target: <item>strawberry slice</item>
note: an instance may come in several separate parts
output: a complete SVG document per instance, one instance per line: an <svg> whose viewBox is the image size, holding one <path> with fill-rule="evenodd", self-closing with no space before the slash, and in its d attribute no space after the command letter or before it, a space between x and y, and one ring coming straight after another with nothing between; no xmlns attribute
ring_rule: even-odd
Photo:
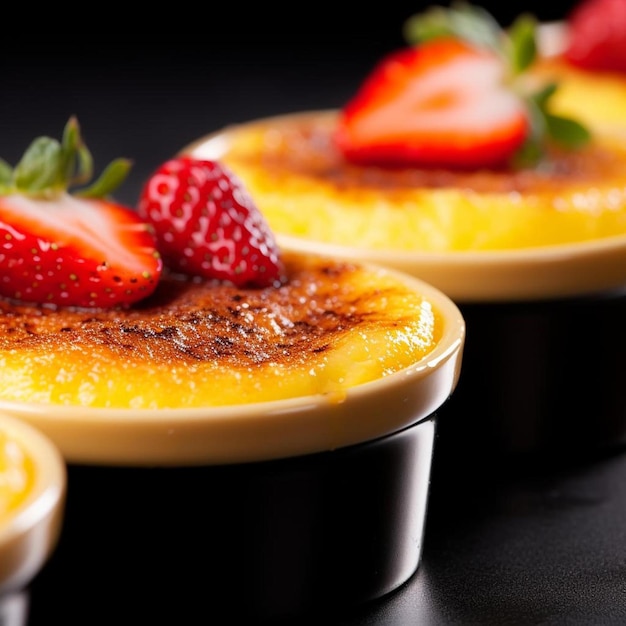
<svg viewBox="0 0 626 626"><path fill-rule="evenodd" d="M156 287L162 270L162 264L150 226L132 209L118 204L106 195L124 179L131 163L121 158L113 162L92 186L70 194L70 187L90 181L92 170L91 155L81 139L77 119L71 118L66 126L62 143L47 137L40 137L33 142L15 169L0 160L0 296L28 303L89 308L127 306L150 295Z"/></svg>
<svg viewBox="0 0 626 626"><path fill-rule="evenodd" d="M450 7L434 5L423 12L409 17L404 24L403 32L411 47L394 52L381 60L340 113L335 136L337 146L347 160L361 165L458 168L473 169L503 167L530 167L549 157L549 143L567 149L578 149L591 139L589 131L576 120L559 115L551 109L551 101L559 83L540 83L527 72L537 59L537 20L529 14L521 14L506 31L484 8L466 3L453 3Z"/></svg>
<svg viewBox="0 0 626 626"><path fill-rule="evenodd" d="M576 5L566 20L568 32L568 43L563 56L573 65L590 70L626 73L626 2L622 0L583 0L580 4Z"/></svg>
<svg viewBox="0 0 626 626"><path fill-rule="evenodd" d="M524 143L529 133L529 120L526 106L522 98L503 84L506 68L502 59L490 50L473 45L456 37L439 37L390 54L377 65L353 98L342 110L335 138L338 147L349 161L366 164L469 168L492 167L504 164Z"/></svg>
<svg viewBox="0 0 626 626"><path fill-rule="evenodd" d="M279 284L283 278L283 268L277 243L264 217L239 179L220 162L180 156L163 163L147 181L140 195L138 213L154 227L160 251L167 266L188 275L228 281L238 286L252 286L261 287Z"/></svg>

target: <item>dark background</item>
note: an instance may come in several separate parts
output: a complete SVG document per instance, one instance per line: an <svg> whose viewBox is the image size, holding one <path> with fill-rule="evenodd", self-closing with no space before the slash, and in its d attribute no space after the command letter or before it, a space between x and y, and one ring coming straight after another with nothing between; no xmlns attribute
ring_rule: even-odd
<svg viewBox="0 0 626 626"><path fill-rule="evenodd" d="M14 165L32 138L43 134L59 138L69 115L77 115L86 141L93 153L98 173L112 159L122 155L135 161L129 178L116 194L118 200L134 204L142 184L153 169L185 145L222 125L258 116L295 110L342 106L374 63L384 54L405 44L400 30L406 18L430 5L426 2L388 1L373 3L328 2L280 4L228 2L219 3L149 5L134 9L132 4L109 6L90 5L88 14L61 12L62 7L13 6L11 20L5 20L0 45L0 157ZM505 26L521 12L531 12L544 21L562 19L573 3L521 2L492 2L482 4ZM42 27L38 33L32 25L34 20Z"/></svg>
<svg viewBox="0 0 626 626"><path fill-rule="evenodd" d="M377 3L255 4L238 3L167 6L93 5L77 10L58 5L41 7L13 5L0 37L0 157L14 164L33 137L46 134L59 138L69 115L77 115L99 172L114 157L125 156L135 161L129 178L116 195L121 201L134 205L143 182L158 165L192 141L227 124L284 112L342 106L380 56L404 44L400 30L405 19L428 6L424 2L382 1ZM533 464L526 467L529 478L491 491L480 484L463 490L436 489L433 494L423 563L417 576L390 597L336 623L345 626L383 626L480 624L619 625L626 623L626 485L626 456L620 455L566 471L533 476ZM573 3L493 1L484 4L504 26L521 12L534 13L542 22L564 18ZM63 580L58 582L59 604L78 601ZM460 467L460 474L471 474L471 468ZM500 476L500 468L493 467L494 478ZM50 623L45 612L41 624Z"/></svg>

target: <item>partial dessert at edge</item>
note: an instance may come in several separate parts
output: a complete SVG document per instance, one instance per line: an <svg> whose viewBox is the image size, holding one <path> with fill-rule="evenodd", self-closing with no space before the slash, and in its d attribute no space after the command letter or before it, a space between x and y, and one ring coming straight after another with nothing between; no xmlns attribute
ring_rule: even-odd
<svg viewBox="0 0 626 626"><path fill-rule="evenodd" d="M65 515L66 471L63 457L54 444L36 429L20 420L1 414L0 419L0 605L14 593L19 592L37 575L56 549Z"/></svg>
<svg viewBox="0 0 626 626"><path fill-rule="evenodd" d="M4 525L11 515L20 507L27 497L34 482L34 464L29 452L24 449L20 442L16 442L4 432L0 432L0 527Z"/></svg>

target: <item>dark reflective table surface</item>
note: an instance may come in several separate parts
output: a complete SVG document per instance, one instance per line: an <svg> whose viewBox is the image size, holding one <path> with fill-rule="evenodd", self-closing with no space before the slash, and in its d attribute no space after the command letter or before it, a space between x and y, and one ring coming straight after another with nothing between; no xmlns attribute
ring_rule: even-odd
<svg viewBox="0 0 626 626"><path fill-rule="evenodd" d="M406 2L358 16L335 16L332 5L301 8L301 14L286 13L291 28L279 27L278 18L286 9L252 6L244 28L232 21L237 13L234 8L192 32L173 22L171 30L116 30L112 19L109 34L95 36L77 52L76 43L51 31L33 46L16 47L14 41L1 42L0 157L14 164L33 137L46 133L58 138L69 115L77 114L99 171L115 157L124 156L134 160L133 171L116 198L133 204L151 171L185 145L227 124L284 112L340 106L353 91L364 74L382 53L402 44L398 24L421 6ZM548 467L528 458L513 470L504 468L508 459L480 468L480 457L438 458L436 451L422 565L407 583L384 599L346 613L328 611L317 624L352 626L386 626L468 624L625 624L626 614L626 450L591 452L578 462L554 460ZM102 606L79 597L64 580L45 569L29 588L1 601L0 626L88 626L101 624ZM99 595L108 612L117 611L116 626L131 624L230 624L228 615L212 615L209 601L203 614L187 615L185 594L181 594L179 615L159 614L159 596L145 609L144 619L128 618L112 571L109 584ZM533 10L546 20L560 16L559 7L525 3L516 8ZM514 5L507 5L507 19L517 11Z"/></svg>
<svg viewBox="0 0 626 626"><path fill-rule="evenodd" d="M473 474L471 468L457 467L453 473L435 464L423 559L418 572L402 587L378 601L347 611L327 610L313 619L286 620L280 624L335 624L345 626L384 626L468 624L626 624L626 481L626 450L558 468L525 466L512 472L494 465L490 472ZM157 597L140 608L132 605L132 589L116 589L115 571L108 576L110 583L93 594L88 602L47 567L26 591L6 601L0 609L1 626L31 626L111 623L111 613L116 614L115 624L231 624L228 613L212 611L208 589L205 608L188 610L191 602L181 591L173 604ZM241 602L245 602L247 588L240 588ZM141 581L137 581L137 590L143 592ZM89 571L80 574L89 579ZM202 564L197 575L202 576Z"/></svg>

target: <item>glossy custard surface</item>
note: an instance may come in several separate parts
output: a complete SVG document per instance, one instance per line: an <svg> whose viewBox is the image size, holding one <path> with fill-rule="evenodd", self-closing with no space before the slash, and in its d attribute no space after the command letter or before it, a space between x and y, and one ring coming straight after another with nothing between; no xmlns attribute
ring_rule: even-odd
<svg viewBox="0 0 626 626"><path fill-rule="evenodd" d="M34 482L34 466L32 460L18 442L0 430L0 528L21 505L27 497Z"/></svg>
<svg viewBox="0 0 626 626"><path fill-rule="evenodd" d="M288 253L285 258L289 281L280 288L242 289L221 284L184 280L172 276L164 278L153 296L130 309L93 311L57 309L19 305L0 300L0 399L14 402L103 407L156 408L228 405L320 394L342 397L345 388L385 376L417 361L435 348L443 333L441 316L423 296L401 279L386 271Z"/></svg>
<svg viewBox="0 0 626 626"><path fill-rule="evenodd" d="M297 114L241 124L189 147L188 151L199 157L219 157L239 175L250 190L275 232L328 243L380 250L432 252L436 253L525 249L601 239L626 233L626 142L613 132L597 136L593 143L580 151L552 152L542 167L517 171L462 171L415 169L386 169L348 165L337 151L332 138L337 112L329 111Z"/></svg>

